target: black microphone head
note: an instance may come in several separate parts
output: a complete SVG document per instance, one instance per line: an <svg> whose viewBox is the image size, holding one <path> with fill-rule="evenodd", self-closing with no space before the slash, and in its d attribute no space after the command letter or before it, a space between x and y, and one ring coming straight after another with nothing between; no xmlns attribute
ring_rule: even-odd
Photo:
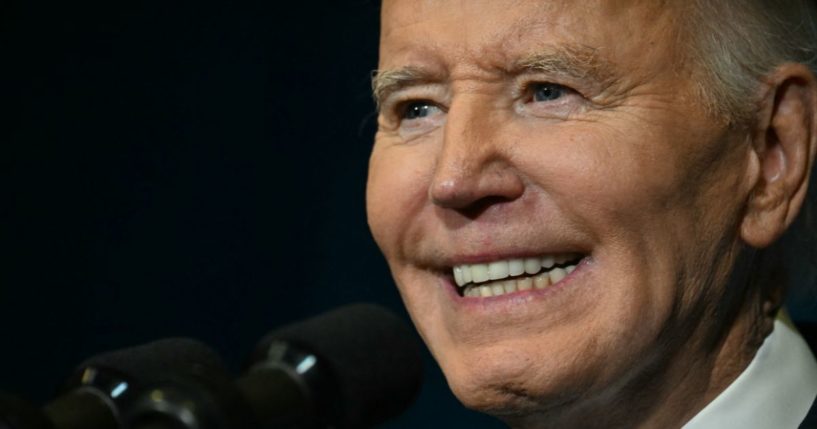
<svg viewBox="0 0 817 429"><path fill-rule="evenodd" d="M87 368L95 368L113 371L131 380L144 384L153 384L171 373L184 372L227 373L226 367L218 354L208 346L199 341L187 338L167 338L141 345L99 354L84 361L77 369L81 371Z"/></svg>
<svg viewBox="0 0 817 429"><path fill-rule="evenodd" d="M91 389L97 392L96 396L104 396L111 415L116 416L125 427L143 427L159 420L178 422L192 420L203 427L233 428L238 429L255 427L250 410L243 397L234 384L233 378L217 353L206 345L196 340L184 338L172 338L159 340L139 346L104 353L93 357L82 363L63 390L75 389L74 392L85 392ZM54 401L53 415L73 417L63 409L79 401L68 402ZM83 404L88 403L84 397L80 397Z"/></svg>
<svg viewBox="0 0 817 429"><path fill-rule="evenodd" d="M352 304L276 330L267 335L259 344L255 354L257 362L267 358L267 351L275 342L284 342L315 354L319 359L319 363L326 366L333 377L339 396L332 401L336 407L333 425L342 428L364 428L372 426L401 413L414 401L422 382L422 367L418 344L413 330L402 320L385 308L371 304Z"/></svg>

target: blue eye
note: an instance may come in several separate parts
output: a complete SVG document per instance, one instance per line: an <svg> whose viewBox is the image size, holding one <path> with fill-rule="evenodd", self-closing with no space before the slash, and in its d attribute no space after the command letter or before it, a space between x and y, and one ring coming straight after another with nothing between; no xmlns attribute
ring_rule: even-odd
<svg viewBox="0 0 817 429"><path fill-rule="evenodd" d="M552 101L560 98L566 94L566 88L558 84L546 83L538 83L533 86L533 100L537 102Z"/></svg>
<svg viewBox="0 0 817 429"><path fill-rule="evenodd" d="M408 104L405 108L402 115L403 119L409 120L413 120L428 117L436 107L430 103L421 101L419 102L413 102Z"/></svg>

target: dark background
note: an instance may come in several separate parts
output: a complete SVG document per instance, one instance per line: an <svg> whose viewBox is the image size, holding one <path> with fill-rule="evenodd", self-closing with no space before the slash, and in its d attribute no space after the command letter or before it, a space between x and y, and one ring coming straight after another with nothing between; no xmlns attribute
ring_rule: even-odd
<svg viewBox="0 0 817 429"><path fill-rule="evenodd" d="M224 1L44 2L0 1L0 96L6 109L1 122L3 188L0 287L0 389L43 404L80 361L97 353L171 336L190 336L215 347L236 371L258 338L274 327L351 302L368 301L384 304L406 317L383 260L368 231L365 218L364 193L368 154L376 125L369 89L370 72L377 64L378 1ZM450 393L438 369L426 355L426 384L415 407L385 428L452 427L501 427L494 420L462 409Z"/></svg>
<svg viewBox="0 0 817 429"><path fill-rule="evenodd" d="M285 2L208 0L108 2L0 0L0 99L5 107L0 125L0 168L4 193L0 217L0 389L43 404L78 363L91 355L174 335L198 338L218 350L236 372L256 341L269 329L355 301L372 301L388 306L407 319L385 264L366 227L364 201L367 160L376 123L368 83L377 62L378 0ZM503 427L490 418L464 410L452 396L434 362L426 355L426 383L416 406L384 428ZM817 321L817 287L796 291L809 306L791 307L795 317Z"/></svg>

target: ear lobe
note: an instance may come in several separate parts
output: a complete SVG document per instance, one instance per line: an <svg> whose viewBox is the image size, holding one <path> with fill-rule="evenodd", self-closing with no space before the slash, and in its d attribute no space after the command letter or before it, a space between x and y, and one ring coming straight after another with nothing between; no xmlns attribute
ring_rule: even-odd
<svg viewBox="0 0 817 429"><path fill-rule="evenodd" d="M760 168L760 173L748 201L745 215L741 227L741 237L749 245L756 248L767 247L781 235L793 221L801 207L806 194L809 176L817 147L817 83L814 76L805 66L798 64L785 64L776 69L768 78L769 90L761 102L761 107L756 120L757 127L754 135L753 150Z"/></svg>

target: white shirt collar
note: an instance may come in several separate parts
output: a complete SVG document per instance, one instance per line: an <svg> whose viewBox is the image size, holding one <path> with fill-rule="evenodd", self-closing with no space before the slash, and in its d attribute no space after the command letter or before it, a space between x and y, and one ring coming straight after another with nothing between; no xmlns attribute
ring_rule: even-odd
<svg viewBox="0 0 817 429"><path fill-rule="evenodd" d="M817 362L803 339L795 330L779 320L775 320L773 332L767 337L748 366L730 385L683 427L685 429L713 429L736 428L746 429L797 428L804 419L817 396Z"/></svg>

